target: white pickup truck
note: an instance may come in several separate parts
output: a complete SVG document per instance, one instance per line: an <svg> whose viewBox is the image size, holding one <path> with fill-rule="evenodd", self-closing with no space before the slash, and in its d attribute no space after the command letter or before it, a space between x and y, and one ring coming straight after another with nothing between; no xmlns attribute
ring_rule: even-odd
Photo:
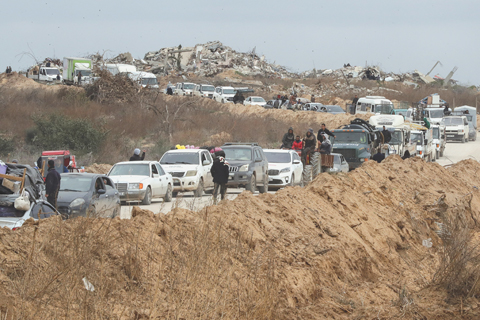
<svg viewBox="0 0 480 320"><path fill-rule="evenodd" d="M235 88L231 87L216 87L215 91L212 98L218 102L224 103L228 103L233 102L233 96L234 98L236 92Z"/></svg>
<svg viewBox="0 0 480 320"><path fill-rule="evenodd" d="M57 82L61 82L62 80L63 79L59 69L54 67L43 67L45 66L39 67L37 66L29 70L28 74L28 78L41 82L46 82L50 83Z"/></svg>
<svg viewBox="0 0 480 320"><path fill-rule="evenodd" d="M173 95L185 96L189 96L193 95L193 92L195 88L195 84L193 83L189 83L183 82L181 83L177 83L173 93L175 94Z"/></svg>
<svg viewBox="0 0 480 320"><path fill-rule="evenodd" d="M410 132L410 144L416 144L416 156L417 156L423 159L427 162L436 161L436 149L433 143L433 131L431 128L429 129L421 125L414 123L410 124L412 130Z"/></svg>
<svg viewBox="0 0 480 320"><path fill-rule="evenodd" d="M172 175L174 184L174 197L178 192L193 191L196 197L201 197L205 189L213 189L213 179L210 171L213 163L213 159L208 151L203 149L177 149L167 151L160 160L161 165L166 171Z"/></svg>

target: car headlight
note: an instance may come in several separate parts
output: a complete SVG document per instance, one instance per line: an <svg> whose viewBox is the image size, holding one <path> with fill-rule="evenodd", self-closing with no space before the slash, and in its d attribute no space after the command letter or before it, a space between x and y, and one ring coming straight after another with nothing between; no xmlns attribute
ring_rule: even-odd
<svg viewBox="0 0 480 320"><path fill-rule="evenodd" d="M196 176L197 174L197 170L190 170L189 172L188 170L185 176L189 177L190 176Z"/></svg>
<svg viewBox="0 0 480 320"><path fill-rule="evenodd" d="M239 169L240 172L244 172L248 171L248 169L249 165L242 165Z"/></svg>
<svg viewBox="0 0 480 320"><path fill-rule="evenodd" d="M281 168L280 173L285 173L290 172L290 168L288 166L287 168L282 169Z"/></svg>
<svg viewBox="0 0 480 320"><path fill-rule="evenodd" d="M143 189L143 184L141 183L129 183L128 188L129 189Z"/></svg>
<svg viewBox="0 0 480 320"><path fill-rule="evenodd" d="M79 209L82 208L85 203L85 200L82 198L78 198L74 200L69 204L70 209L71 208Z"/></svg>

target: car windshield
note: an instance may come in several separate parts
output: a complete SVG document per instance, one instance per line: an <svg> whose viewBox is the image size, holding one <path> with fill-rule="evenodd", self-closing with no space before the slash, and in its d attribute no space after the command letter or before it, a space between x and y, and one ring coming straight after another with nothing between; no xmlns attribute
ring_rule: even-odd
<svg viewBox="0 0 480 320"><path fill-rule="evenodd" d="M432 118L443 118L444 114L443 109L438 109L440 110L429 110L429 117Z"/></svg>
<svg viewBox="0 0 480 320"><path fill-rule="evenodd" d="M193 90L195 86L194 84L184 84L184 89L187 90Z"/></svg>
<svg viewBox="0 0 480 320"><path fill-rule="evenodd" d="M360 132L340 132L336 131L333 133L335 136L335 138L331 137L330 139L334 139L334 143L367 143L368 139L366 133Z"/></svg>
<svg viewBox="0 0 480 320"><path fill-rule="evenodd" d="M216 89L212 86L202 86L201 89L203 91L207 91L212 92Z"/></svg>
<svg viewBox="0 0 480 320"><path fill-rule="evenodd" d="M92 70L76 70L76 73L77 77L79 72L83 73L82 74L82 77L90 77L92 72L90 71Z"/></svg>
<svg viewBox="0 0 480 320"><path fill-rule="evenodd" d="M389 144L394 145L398 145L402 144L402 132L398 131L394 131L396 132L391 133L391 142L390 140Z"/></svg>
<svg viewBox="0 0 480 320"><path fill-rule="evenodd" d="M60 184L60 191L77 192L86 192L90 190L92 183L92 178L90 177L80 176L74 175L76 176L65 176L65 175L61 177Z"/></svg>
<svg viewBox="0 0 480 320"><path fill-rule="evenodd" d="M444 118L444 124L448 126L448 125L453 126L463 125L463 119L461 118L454 118L446 117L448 118Z"/></svg>
<svg viewBox="0 0 480 320"><path fill-rule="evenodd" d="M235 94L235 90L233 89L223 89L223 94Z"/></svg>
<svg viewBox="0 0 480 320"><path fill-rule="evenodd" d="M255 97L257 98L252 98L252 101L255 102L265 102L265 100L264 99L260 97Z"/></svg>
<svg viewBox="0 0 480 320"><path fill-rule="evenodd" d="M46 69L46 73L49 75L59 75L60 73L58 69Z"/></svg>
<svg viewBox="0 0 480 320"><path fill-rule="evenodd" d="M199 158L198 153L178 153L172 152L174 153L165 153L160 162L162 164L193 164L198 165L199 163Z"/></svg>
<svg viewBox="0 0 480 320"><path fill-rule="evenodd" d="M252 150L247 148L225 148L224 151L226 155L225 159L229 160L234 161L248 161L252 159Z"/></svg>
<svg viewBox="0 0 480 320"><path fill-rule="evenodd" d="M131 163L133 164L116 164L112 169L109 174L109 176L134 175L135 176L150 176L149 164L135 164Z"/></svg>
<svg viewBox="0 0 480 320"><path fill-rule="evenodd" d="M418 145L422 145L423 138L421 133L412 133L410 137L411 144L412 143L416 143Z"/></svg>
<svg viewBox="0 0 480 320"><path fill-rule="evenodd" d="M291 157L290 153L270 152L264 152L269 163L290 163L291 161Z"/></svg>
<svg viewBox="0 0 480 320"><path fill-rule="evenodd" d="M141 79L142 85L157 85L158 83L156 78L143 78Z"/></svg>
<svg viewBox="0 0 480 320"><path fill-rule="evenodd" d="M339 106L327 106L326 109L327 107L327 112L344 112L342 108Z"/></svg>
<svg viewBox="0 0 480 320"><path fill-rule="evenodd" d="M375 113L386 114L391 114L393 110L393 105L391 104L378 104L380 105L375 105Z"/></svg>
<svg viewBox="0 0 480 320"><path fill-rule="evenodd" d="M433 135L433 139L440 139L439 130L439 128L437 127L433 127L435 128L432 128Z"/></svg>

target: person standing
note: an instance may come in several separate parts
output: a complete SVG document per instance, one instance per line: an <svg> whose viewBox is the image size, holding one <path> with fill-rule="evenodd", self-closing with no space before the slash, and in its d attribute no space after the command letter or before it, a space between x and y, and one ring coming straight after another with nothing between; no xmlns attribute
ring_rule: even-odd
<svg viewBox="0 0 480 320"><path fill-rule="evenodd" d="M352 101L352 105L356 106L356 105L358 101L359 100L357 95L356 94Z"/></svg>
<svg viewBox="0 0 480 320"><path fill-rule="evenodd" d="M312 93L311 98L311 102L314 103L315 103L315 97Z"/></svg>
<svg viewBox="0 0 480 320"><path fill-rule="evenodd" d="M282 144L281 148L291 149L294 141L295 140L295 136L293 132L293 128L291 127L290 126L287 133L285 133L282 139Z"/></svg>
<svg viewBox="0 0 480 320"><path fill-rule="evenodd" d="M57 202L58 192L60 188L60 182L61 178L60 174L56 171L54 161L52 160L48 160L48 172L45 180L46 188L46 196L47 200L50 204L56 208L57 208Z"/></svg>
<svg viewBox="0 0 480 320"><path fill-rule="evenodd" d="M384 143L388 143L390 142L392 137L390 132L387 130L385 126L383 126L383 130L382 132L384 139Z"/></svg>
<svg viewBox="0 0 480 320"><path fill-rule="evenodd" d="M323 139L325 134L332 137L335 137L335 135L327 129L325 124L323 123L321 124L321 128L318 132L317 135L317 139L319 142L323 142Z"/></svg>
<svg viewBox="0 0 480 320"><path fill-rule="evenodd" d="M78 74L78 78L77 83L79 85L81 85L81 81L82 75L81 70Z"/></svg>
<svg viewBox="0 0 480 320"><path fill-rule="evenodd" d="M146 150L143 150L143 152L141 156L140 157L140 152L141 152L139 148L136 148L134 151L134 155L131 157L130 157L129 161L143 161L145 158L145 154Z"/></svg>
<svg viewBox="0 0 480 320"><path fill-rule="evenodd" d="M221 200L224 200L226 195L228 178L229 178L229 165L225 158L225 152L222 150L216 152L216 157L214 161L210 171L212 175L214 184L213 196L214 204L218 203L217 202L218 189L220 188Z"/></svg>
<svg viewBox="0 0 480 320"><path fill-rule="evenodd" d="M302 161L304 165L308 164L307 157L308 156L309 156L314 152L317 145L317 140L315 137L313 129L309 128L306 134L306 135L303 140Z"/></svg>

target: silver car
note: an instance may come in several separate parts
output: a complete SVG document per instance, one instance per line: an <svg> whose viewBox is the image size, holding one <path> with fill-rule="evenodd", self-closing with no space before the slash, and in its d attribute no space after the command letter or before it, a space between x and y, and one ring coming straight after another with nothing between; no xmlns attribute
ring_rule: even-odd
<svg viewBox="0 0 480 320"><path fill-rule="evenodd" d="M330 154L334 156L334 161L333 168L330 168L326 171L332 173L345 172L345 173L349 171L349 165L348 163L342 154L338 153L332 153Z"/></svg>

